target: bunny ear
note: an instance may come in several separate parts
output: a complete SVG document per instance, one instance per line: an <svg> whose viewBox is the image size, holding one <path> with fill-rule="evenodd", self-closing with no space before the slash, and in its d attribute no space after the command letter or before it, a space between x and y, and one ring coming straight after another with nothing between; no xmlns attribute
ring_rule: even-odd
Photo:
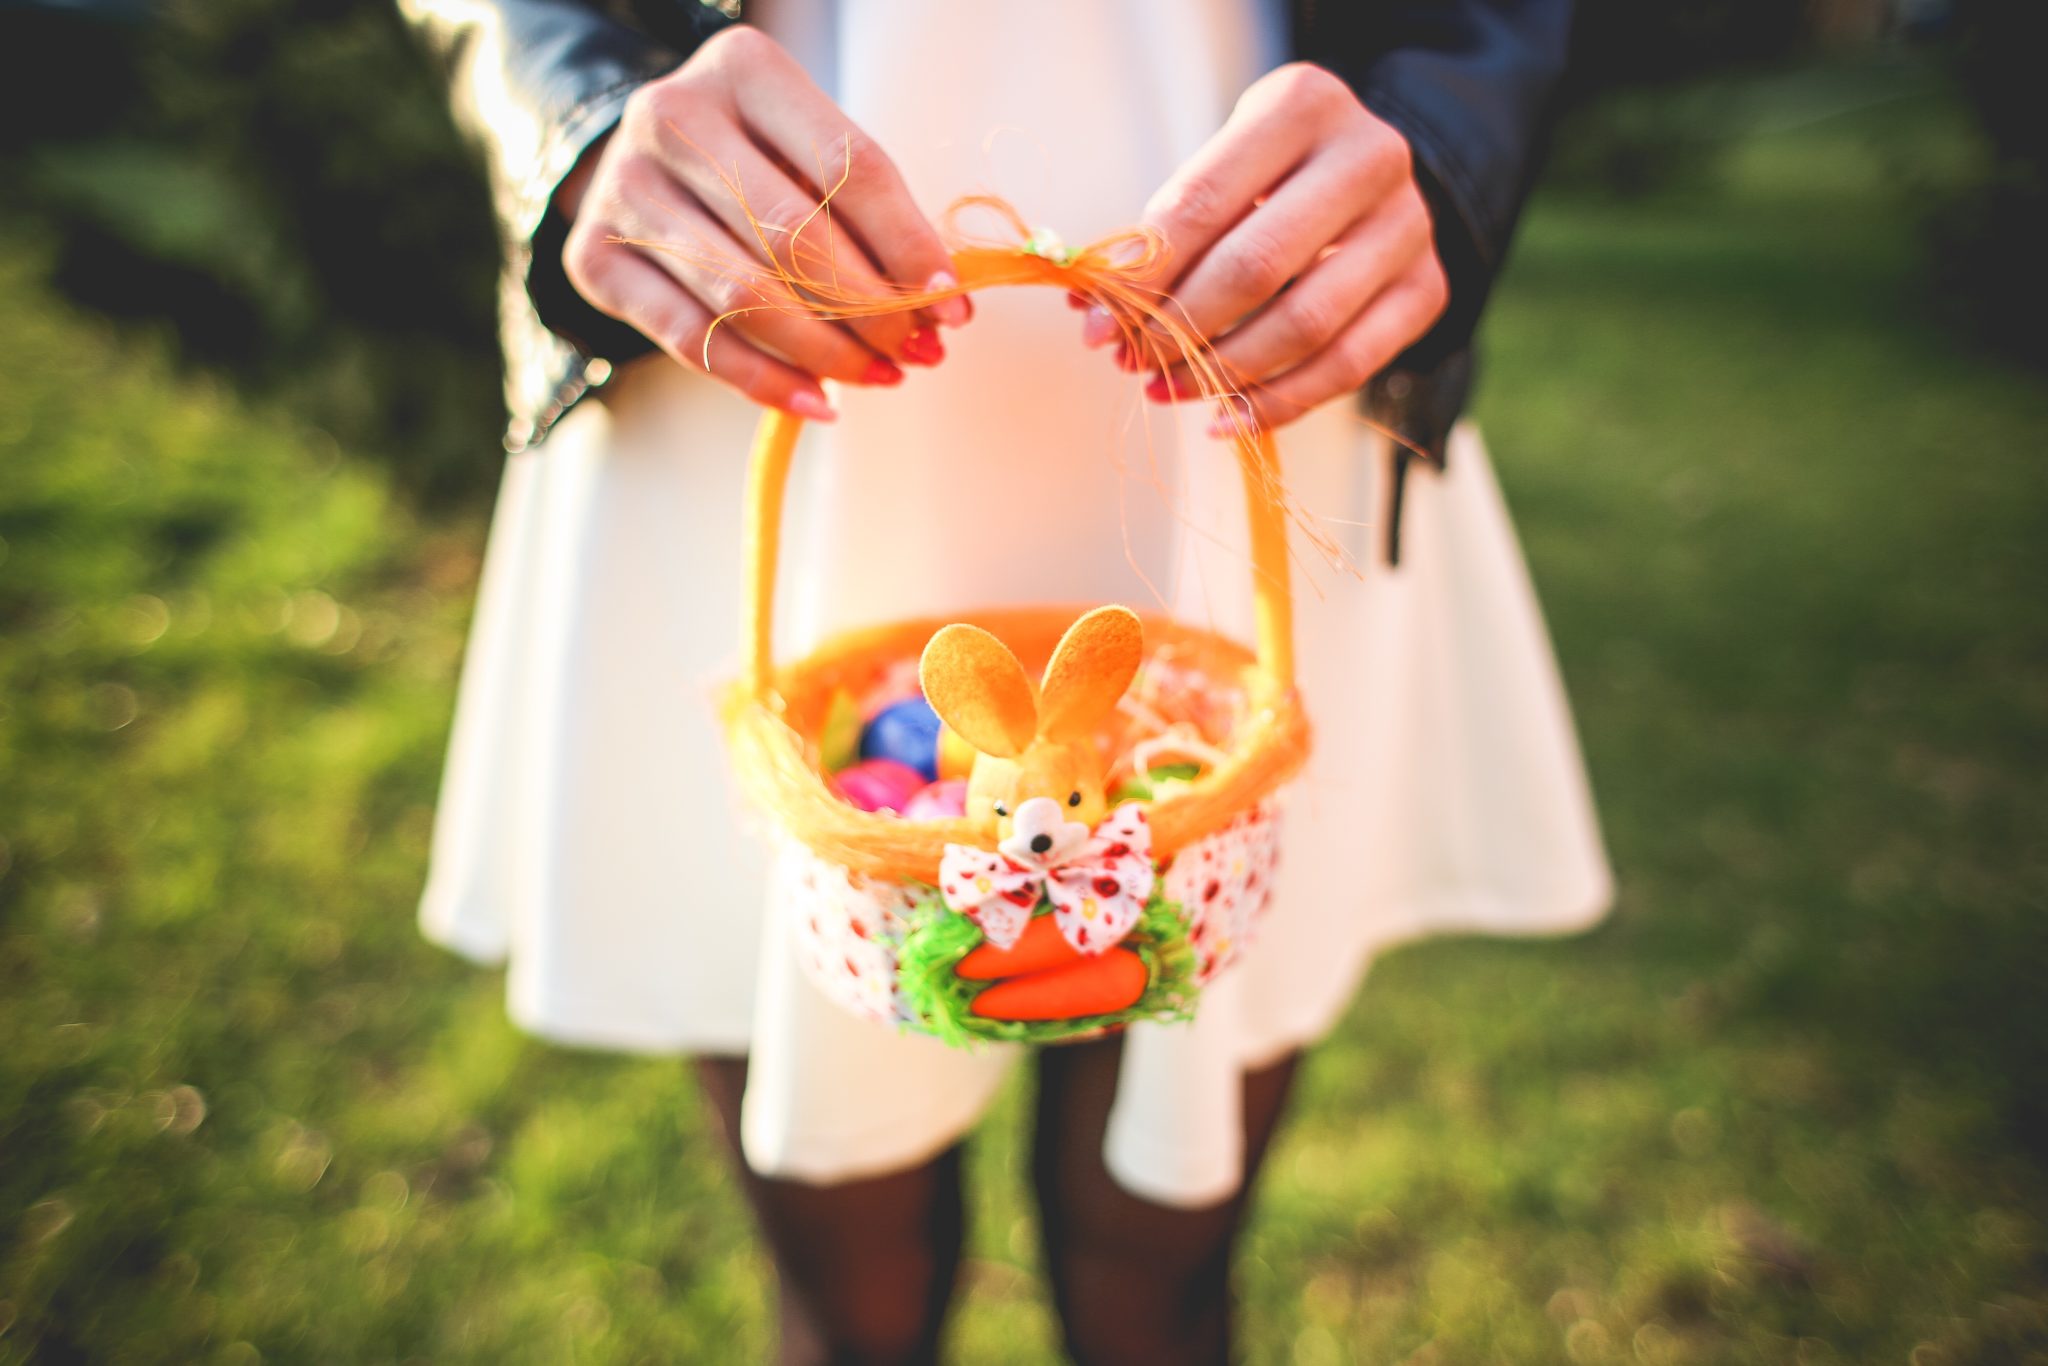
<svg viewBox="0 0 2048 1366"><path fill-rule="evenodd" d="M1017 758L1031 745L1037 730L1037 713L1030 680L1014 654L992 634L972 625L954 624L943 628L930 639L920 661L920 679L926 698L938 715L975 750L999 758Z"/></svg>
<svg viewBox="0 0 2048 1366"><path fill-rule="evenodd" d="M1049 739L1067 741L1085 738L1111 713L1136 674L1143 654L1143 630L1139 618L1127 608L1107 605L1084 614L1065 632L1047 666L1038 704L1039 734Z"/></svg>

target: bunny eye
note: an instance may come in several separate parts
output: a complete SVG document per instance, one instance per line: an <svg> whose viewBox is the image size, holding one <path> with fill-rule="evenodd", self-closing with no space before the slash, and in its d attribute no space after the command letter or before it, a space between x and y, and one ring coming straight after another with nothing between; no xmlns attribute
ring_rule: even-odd
<svg viewBox="0 0 2048 1366"><path fill-rule="evenodd" d="M1071 807L1077 807L1081 804L1082 796L1078 789L1071 793L1067 804Z"/></svg>
<svg viewBox="0 0 2048 1366"><path fill-rule="evenodd" d="M1005 804L1000 800L994 800L992 806L995 814L1000 817L1006 817L1010 814Z"/></svg>

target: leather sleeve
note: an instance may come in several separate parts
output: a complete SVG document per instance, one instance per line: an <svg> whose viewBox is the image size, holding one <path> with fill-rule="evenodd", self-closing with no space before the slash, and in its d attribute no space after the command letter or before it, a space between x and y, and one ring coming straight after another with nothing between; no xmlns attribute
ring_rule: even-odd
<svg viewBox="0 0 2048 1366"><path fill-rule="evenodd" d="M1297 14L1297 51L1345 79L1364 104L1403 133L1413 148L1419 177L1436 217L1438 248L1451 284L1451 303L1445 317L1411 353L1417 369L1429 369L1468 341L1510 240L1534 171L1549 98L1565 64L1572 16L1572 0L1311 0Z"/></svg>
<svg viewBox="0 0 2048 1366"><path fill-rule="evenodd" d="M445 67L456 123L482 148L492 183L500 226L508 241L522 241L532 236L555 188L591 142L614 123L628 95L640 85L674 68L702 41L728 22L720 12L700 4L671 4L659 35L627 7L566 0L397 0L402 13Z"/></svg>
<svg viewBox="0 0 2048 1366"><path fill-rule="evenodd" d="M505 258L499 301L505 353L505 392L510 421L505 446L516 452L540 441L558 417L610 373L613 363L652 349L646 339L592 307L568 284L560 259L567 225L548 209L556 188L594 141L614 125L632 91L675 67L730 20L719 9L686 0L397 0L401 11L445 68L455 120L484 152Z"/></svg>

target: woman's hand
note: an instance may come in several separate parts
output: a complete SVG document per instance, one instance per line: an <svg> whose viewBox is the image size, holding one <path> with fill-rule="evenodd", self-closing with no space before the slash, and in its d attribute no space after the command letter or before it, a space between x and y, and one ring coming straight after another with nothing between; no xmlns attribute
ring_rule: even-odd
<svg viewBox="0 0 2048 1366"><path fill-rule="evenodd" d="M763 262L763 247L727 181L739 186L781 264L791 266L798 251L810 275L832 266L841 285L880 294L891 281L916 290L952 286L949 255L888 157L821 92L786 51L759 30L737 25L706 42L681 68L633 93L617 128L558 188L555 204L573 220L562 258L569 282L597 309L636 328L680 364L703 371L750 398L819 421L834 417L818 380L887 386L903 379L897 362L935 365L945 354L933 324L960 325L971 315L965 299L952 298L923 311L828 324L761 307L711 327L723 315L765 302L746 282L710 262ZM676 243L681 254L618 242L614 237ZM820 198L843 177L829 219L815 212Z"/></svg>
<svg viewBox="0 0 2048 1366"><path fill-rule="evenodd" d="M1225 125L1150 201L1143 221L1161 232L1171 251L1157 279L1202 336L1214 340L1217 358L1263 426L1281 426L1328 399L1357 389L1430 328L1448 303L1448 281L1434 250L1431 220L1404 136L1366 109L1339 78L1317 66L1297 62L1268 73L1245 92ZM1185 366L1174 364L1151 382L1147 396L1162 403L1198 395ZM1105 345L1122 331L1106 311L1092 310L1083 331L1090 345ZM1135 370L1150 359L1125 352L1124 363Z"/></svg>

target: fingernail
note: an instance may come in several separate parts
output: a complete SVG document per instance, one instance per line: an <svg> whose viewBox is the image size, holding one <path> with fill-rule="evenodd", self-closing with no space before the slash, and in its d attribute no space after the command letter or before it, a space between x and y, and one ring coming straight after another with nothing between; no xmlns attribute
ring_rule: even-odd
<svg viewBox="0 0 2048 1366"><path fill-rule="evenodd" d="M798 390L788 402L788 410L798 416L812 421L829 422L835 421L838 415L823 396L818 392Z"/></svg>
<svg viewBox="0 0 2048 1366"><path fill-rule="evenodd" d="M1119 342L1115 355L1115 362L1119 368L1127 372L1134 373L1149 367L1141 364L1138 353L1129 342Z"/></svg>
<svg viewBox="0 0 2048 1366"><path fill-rule="evenodd" d="M953 295L928 305L927 310L938 323L945 326L956 327L965 325L972 317L972 304L962 295ZM957 289L959 284L958 278L949 271L940 271L932 276L925 284L926 291L936 292Z"/></svg>
<svg viewBox="0 0 2048 1366"><path fill-rule="evenodd" d="M898 384L904 379L904 371L885 357L876 356L870 361L862 377L862 384L874 386L886 386Z"/></svg>
<svg viewBox="0 0 2048 1366"><path fill-rule="evenodd" d="M1077 291L1070 291L1065 295L1068 306L1076 310L1087 310L1090 306L1090 301L1083 295Z"/></svg>
<svg viewBox="0 0 2048 1366"><path fill-rule="evenodd" d="M1119 337L1121 330L1108 310L1098 305L1093 305L1088 308L1083 327L1082 338L1085 347L1098 348Z"/></svg>
<svg viewBox="0 0 2048 1366"><path fill-rule="evenodd" d="M945 355L944 346L936 331L920 328L912 331L905 338L900 348L903 358L915 364L934 366L941 362Z"/></svg>
<svg viewBox="0 0 2048 1366"><path fill-rule="evenodd" d="M1255 423L1254 417L1241 398L1218 403L1216 414L1208 424L1207 434L1213 437L1234 437Z"/></svg>
<svg viewBox="0 0 2048 1366"><path fill-rule="evenodd" d="M1149 401L1156 403L1166 403L1176 396L1165 375L1159 375L1150 380L1144 387L1144 394Z"/></svg>

